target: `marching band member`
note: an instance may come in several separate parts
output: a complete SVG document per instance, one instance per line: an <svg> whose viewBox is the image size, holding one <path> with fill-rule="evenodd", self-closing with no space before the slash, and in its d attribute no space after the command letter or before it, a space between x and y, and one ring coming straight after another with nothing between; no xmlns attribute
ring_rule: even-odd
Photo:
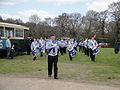
<svg viewBox="0 0 120 90"><path fill-rule="evenodd" d="M38 41L40 45L39 44L40 48L40 55L42 58L43 54L44 52L45 54L45 40L43 40L42 36L39 41Z"/></svg>
<svg viewBox="0 0 120 90"><path fill-rule="evenodd" d="M82 51L83 39L81 37L80 40L78 44L79 48L79 52Z"/></svg>
<svg viewBox="0 0 120 90"><path fill-rule="evenodd" d="M66 50L67 48L66 43L67 45L67 40L65 38L63 41L65 46L63 48L63 53L66 54Z"/></svg>
<svg viewBox="0 0 120 90"><path fill-rule="evenodd" d="M58 79L58 65L57 67L58 59L58 48L59 50L58 41L56 39L55 35L51 35L50 38L50 40L46 42L46 48L48 52L47 51L48 55L48 77L51 77L52 73L52 67L54 63L54 79Z"/></svg>
<svg viewBox="0 0 120 90"><path fill-rule="evenodd" d="M74 38L73 42L75 51L76 50L77 52L77 46L78 44L76 40Z"/></svg>
<svg viewBox="0 0 120 90"><path fill-rule="evenodd" d="M86 41L84 39L83 44L83 52L85 53Z"/></svg>
<svg viewBox="0 0 120 90"><path fill-rule="evenodd" d="M79 53L82 49L82 41L80 41L79 44Z"/></svg>
<svg viewBox="0 0 120 90"><path fill-rule="evenodd" d="M89 39L86 39L85 42L85 55L89 56L89 48L88 47Z"/></svg>
<svg viewBox="0 0 120 90"><path fill-rule="evenodd" d="M65 44L63 40L61 40L60 43L61 44L60 47L60 52L62 56L64 52L64 50Z"/></svg>
<svg viewBox="0 0 120 90"><path fill-rule="evenodd" d="M91 61L93 61L94 63L95 59L95 53L96 55L99 51L97 47L98 47L98 44L96 40L95 41L96 35L93 36L95 37L92 37L89 41L88 46L90 50L90 55Z"/></svg>
<svg viewBox="0 0 120 90"><path fill-rule="evenodd" d="M75 56L72 55L76 54L76 50L74 49L75 45L73 42L73 39L70 39L68 42L67 46L69 54L69 57L72 62L72 58Z"/></svg>
<svg viewBox="0 0 120 90"><path fill-rule="evenodd" d="M84 45L82 40L81 42L81 50L83 54L84 52Z"/></svg>
<svg viewBox="0 0 120 90"><path fill-rule="evenodd" d="M33 56L33 60L36 60L37 56L37 54L39 51L39 42L38 44L37 39L34 38L34 40L31 44L31 50L33 54L34 58Z"/></svg>

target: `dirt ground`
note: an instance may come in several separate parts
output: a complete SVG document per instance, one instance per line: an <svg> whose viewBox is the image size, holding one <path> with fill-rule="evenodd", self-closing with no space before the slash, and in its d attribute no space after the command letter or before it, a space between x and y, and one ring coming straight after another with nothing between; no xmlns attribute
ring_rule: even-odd
<svg viewBox="0 0 120 90"><path fill-rule="evenodd" d="M71 79L65 78L65 74L64 77L60 76L58 80L53 79L53 77L49 78L47 76L47 71L43 71L45 70L41 71L32 72L22 73L14 73L4 74L0 74L0 90L120 90L120 85L119 81L105 82L90 81L86 80L88 81L83 80L82 82L82 79L77 79L79 80L72 78L74 79ZM73 69L70 70L72 71L66 72L67 70L60 72L59 71L59 75L61 73L68 73L72 72L73 74L74 69L74 67L78 67L76 64L76 66L73 64L69 64L69 66L64 63L61 64L66 67L63 68L67 69L71 67L73 67ZM89 72L82 72L82 75L84 75L88 73ZM81 70L83 67L87 67L85 66L81 66ZM80 70L80 68L77 69Z"/></svg>
<svg viewBox="0 0 120 90"><path fill-rule="evenodd" d="M0 77L0 90L120 90L120 88L112 87L108 86L94 85L92 84L78 83L73 82L61 81L58 79L59 80L50 79L46 79L30 78L21 78L5 77Z"/></svg>

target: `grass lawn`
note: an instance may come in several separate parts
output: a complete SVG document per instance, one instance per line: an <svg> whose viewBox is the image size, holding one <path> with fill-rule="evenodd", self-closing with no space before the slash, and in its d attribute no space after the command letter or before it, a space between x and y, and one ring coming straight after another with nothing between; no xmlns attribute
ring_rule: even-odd
<svg viewBox="0 0 120 90"><path fill-rule="evenodd" d="M59 70L59 77L62 79L67 80L71 79L76 80L80 81L78 80L96 81L105 81L116 80L120 81L120 53L118 54L114 54L114 49L110 48L100 48L100 52L96 55L96 62L92 63L91 62L89 57L84 55L83 53L79 52L78 51L75 57L72 62L69 59L68 54L61 56L59 56L59 62L58 66ZM45 54L44 57L40 57L39 55L37 61L32 61L32 55L30 56L25 55L23 56L18 56L13 59L14 60L1 59L0 62L0 74L20 73L33 72L42 72L46 71L47 73L47 57Z"/></svg>

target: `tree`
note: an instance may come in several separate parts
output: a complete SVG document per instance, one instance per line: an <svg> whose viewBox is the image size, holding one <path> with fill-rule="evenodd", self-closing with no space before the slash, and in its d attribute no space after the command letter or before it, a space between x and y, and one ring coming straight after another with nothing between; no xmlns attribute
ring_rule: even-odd
<svg viewBox="0 0 120 90"><path fill-rule="evenodd" d="M29 19L29 23L30 22L37 24L39 23L41 19L40 19L38 15L31 15Z"/></svg>
<svg viewBox="0 0 120 90"><path fill-rule="evenodd" d="M17 24L24 24L24 22L20 19L16 19L15 22Z"/></svg>
<svg viewBox="0 0 120 90"><path fill-rule="evenodd" d="M120 0L119 2L113 3L109 5L109 11L113 20L115 23L115 34L116 38L114 39L118 40L120 37L119 38L120 30Z"/></svg>
<svg viewBox="0 0 120 90"><path fill-rule="evenodd" d="M77 37L78 31L79 29L80 31L81 21L82 21L81 14L79 13L71 13L69 19L70 32L70 36L73 37Z"/></svg>
<svg viewBox="0 0 120 90"><path fill-rule="evenodd" d="M13 23L14 24L15 23L14 19L10 18L8 18L4 21L8 23Z"/></svg>
<svg viewBox="0 0 120 90"><path fill-rule="evenodd" d="M89 10L86 14L86 16L84 16L83 20L84 32L86 37L87 35L87 38L92 36L93 34L97 34L98 33L97 29L98 31L98 25L97 12L92 10Z"/></svg>
<svg viewBox="0 0 120 90"><path fill-rule="evenodd" d="M55 24L54 20L55 19L53 19L49 17L50 18L45 18L45 23L49 26L54 26L54 22Z"/></svg>
<svg viewBox="0 0 120 90"><path fill-rule="evenodd" d="M102 36L104 39L105 33L105 28L106 20L108 16L108 11L106 10L104 11L98 12L97 15L98 20L99 24L99 29L101 34L101 38Z"/></svg>
<svg viewBox="0 0 120 90"><path fill-rule="evenodd" d="M63 37L67 36L68 32L69 27L68 29L69 16L67 13L63 13L63 14L58 16L58 17L55 18L55 24L58 28L58 31L61 31L59 32L61 37Z"/></svg>
<svg viewBox="0 0 120 90"><path fill-rule="evenodd" d="M1 15L0 17L0 21L3 21L3 19Z"/></svg>

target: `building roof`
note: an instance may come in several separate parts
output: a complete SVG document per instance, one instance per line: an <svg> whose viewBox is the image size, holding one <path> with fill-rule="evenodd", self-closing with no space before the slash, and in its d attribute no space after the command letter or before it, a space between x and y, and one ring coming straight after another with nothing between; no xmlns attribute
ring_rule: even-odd
<svg viewBox="0 0 120 90"><path fill-rule="evenodd" d="M8 23L0 22L0 26L13 28L22 29L29 30L29 28L21 25L14 24Z"/></svg>

